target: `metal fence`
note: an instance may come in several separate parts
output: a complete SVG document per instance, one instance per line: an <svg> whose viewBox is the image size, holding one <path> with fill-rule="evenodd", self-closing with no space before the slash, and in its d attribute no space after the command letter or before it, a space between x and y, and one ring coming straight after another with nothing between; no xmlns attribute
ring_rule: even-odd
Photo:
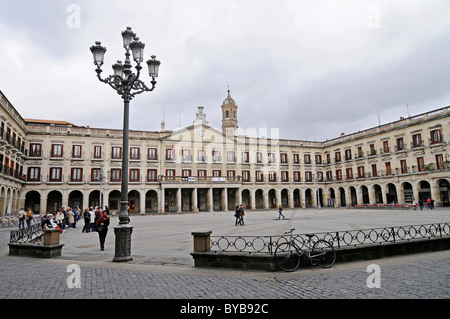
<svg viewBox="0 0 450 319"><path fill-rule="evenodd" d="M30 226L11 231L10 234L10 243L16 243L35 242L41 239L42 234L43 236L43 231L41 222L35 222L30 225Z"/></svg>
<svg viewBox="0 0 450 319"><path fill-rule="evenodd" d="M331 243L335 249L346 247L355 247L361 245L395 243L416 240L420 240L438 238L450 236L450 222L446 223L442 223L422 225L414 225L354 230L330 232L315 233L311 239L303 234L294 234L293 238L298 246L303 249L308 249L309 245L309 241L314 242L320 239L323 239ZM210 236L211 251L222 252L236 252L259 253L273 253L278 244L289 241L289 235L277 235L273 236Z"/></svg>

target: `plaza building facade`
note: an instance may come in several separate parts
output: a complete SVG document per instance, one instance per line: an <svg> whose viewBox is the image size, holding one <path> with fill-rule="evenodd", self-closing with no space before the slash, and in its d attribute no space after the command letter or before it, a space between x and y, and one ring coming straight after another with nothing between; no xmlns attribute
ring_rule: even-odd
<svg viewBox="0 0 450 319"><path fill-rule="evenodd" d="M166 130L163 121L158 131L130 131L130 146L128 150L122 150L122 130L95 128L59 121L24 119L0 90L0 161L1 165L0 214L15 214L21 208L29 208L36 213L52 212L62 207L108 206L113 213L119 210L120 202L122 155L124 151L129 152L129 201L131 214L201 211L233 211L238 204L243 204L247 210L261 209L323 207L348 207L357 205L396 204L405 205L421 199L433 198L436 206L448 206L450 189L450 165L448 156L450 135L450 106L350 134L345 134L324 142L285 139L279 138L279 129L261 128L243 130L238 127L238 106L229 93L221 105L222 119L222 130L209 126L203 107L198 107L192 125L175 130Z"/></svg>

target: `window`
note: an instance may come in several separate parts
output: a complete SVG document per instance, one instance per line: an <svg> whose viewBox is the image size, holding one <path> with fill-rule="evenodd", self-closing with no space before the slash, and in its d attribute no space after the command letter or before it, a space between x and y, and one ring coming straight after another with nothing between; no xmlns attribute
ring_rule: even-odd
<svg viewBox="0 0 450 319"><path fill-rule="evenodd" d="M198 170L198 179L201 180L206 180L207 175L206 172L208 171L204 170Z"/></svg>
<svg viewBox="0 0 450 319"><path fill-rule="evenodd" d="M213 163L214 162L221 162L221 155L220 151L216 150L212 150Z"/></svg>
<svg viewBox="0 0 450 319"><path fill-rule="evenodd" d="M138 147L130 147L130 160L139 160L140 158L140 148Z"/></svg>
<svg viewBox="0 0 450 319"><path fill-rule="evenodd" d="M316 164L322 164L322 156L320 155L315 155L315 160Z"/></svg>
<svg viewBox="0 0 450 319"><path fill-rule="evenodd" d="M288 171L282 171L281 174L281 181L284 182L289 182Z"/></svg>
<svg viewBox="0 0 450 319"><path fill-rule="evenodd" d="M374 177L378 177L377 165L376 164L372 164L372 176Z"/></svg>
<svg viewBox="0 0 450 319"><path fill-rule="evenodd" d="M412 147L414 148L418 147L422 147L423 145L423 143L422 138L420 133L418 134L416 134L412 135Z"/></svg>
<svg viewBox="0 0 450 319"><path fill-rule="evenodd" d="M129 172L129 182L139 182L140 180L140 169L130 169Z"/></svg>
<svg viewBox="0 0 450 319"><path fill-rule="evenodd" d="M386 172L387 175L391 175L392 174L391 170L391 166L390 162L386 162L385 164Z"/></svg>
<svg viewBox="0 0 450 319"><path fill-rule="evenodd" d="M221 170L213 170L213 177L221 177Z"/></svg>
<svg viewBox="0 0 450 319"><path fill-rule="evenodd" d="M82 146L80 145L73 145L72 148L72 158L81 158L82 156Z"/></svg>
<svg viewBox="0 0 450 319"><path fill-rule="evenodd" d="M121 169L111 169L111 177L110 175L111 182L120 182L121 180Z"/></svg>
<svg viewBox="0 0 450 319"><path fill-rule="evenodd" d="M175 151L173 145L172 148L167 148L166 150L166 154L165 159L171 161L175 160Z"/></svg>
<svg viewBox="0 0 450 319"><path fill-rule="evenodd" d="M282 153L281 152L280 157L281 164L287 164L288 162L287 158L287 154L286 153Z"/></svg>
<svg viewBox="0 0 450 319"><path fill-rule="evenodd" d="M122 159L122 147L112 147L112 151L111 154L112 152L111 158L114 159Z"/></svg>
<svg viewBox="0 0 450 319"><path fill-rule="evenodd" d="M206 160L206 152L204 147L202 150L198 150L197 153L197 158L198 162L205 162Z"/></svg>
<svg viewBox="0 0 450 319"><path fill-rule="evenodd" d="M341 160L341 153L339 152L335 152L335 162L340 162Z"/></svg>
<svg viewBox="0 0 450 319"><path fill-rule="evenodd" d="M227 177L230 179L234 179L236 176L235 170L227 170Z"/></svg>
<svg viewBox="0 0 450 319"><path fill-rule="evenodd" d="M347 167L346 172L347 179L353 179L353 175L352 168L348 168Z"/></svg>
<svg viewBox="0 0 450 319"><path fill-rule="evenodd" d="M92 168L91 171L91 182L96 182L100 181L101 175L101 168Z"/></svg>
<svg viewBox="0 0 450 319"><path fill-rule="evenodd" d="M50 167L49 182L61 182L62 180L62 168L60 167L52 167L51 169Z"/></svg>
<svg viewBox="0 0 450 319"><path fill-rule="evenodd" d="M419 172L423 172L425 169L424 165L424 161L423 157L419 157L418 159L417 157L417 164L418 170Z"/></svg>
<svg viewBox="0 0 450 319"><path fill-rule="evenodd" d="M249 152L242 152L242 162L245 163L249 163Z"/></svg>
<svg viewBox="0 0 450 319"><path fill-rule="evenodd" d="M94 159L101 159L102 157L102 146L94 146Z"/></svg>
<svg viewBox="0 0 450 319"><path fill-rule="evenodd" d="M339 170L336 170L336 180L340 181L341 179L342 181L342 173L341 169L337 169Z"/></svg>
<svg viewBox="0 0 450 319"><path fill-rule="evenodd" d="M227 162L230 163L234 163L235 161L235 152L233 151L227 151Z"/></svg>
<svg viewBox="0 0 450 319"><path fill-rule="evenodd" d="M304 163L307 164L311 164L311 158L310 154L304 154Z"/></svg>
<svg viewBox="0 0 450 319"><path fill-rule="evenodd" d="M250 171L246 170L242 171L242 181L245 182L249 182L250 180Z"/></svg>
<svg viewBox="0 0 450 319"><path fill-rule="evenodd" d="M383 153L389 153L389 143L388 141L384 141L383 144Z"/></svg>
<svg viewBox="0 0 450 319"><path fill-rule="evenodd" d="M323 172L317 172L317 181L319 182L323 182Z"/></svg>
<svg viewBox="0 0 450 319"><path fill-rule="evenodd" d="M182 161L185 162L190 162L192 161L191 150L189 149L183 148L182 151Z"/></svg>
<svg viewBox="0 0 450 319"><path fill-rule="evenodd" d="M332 172L331 171L327 171L326 174L326 179L327 181L331 181L332 179Z"/></svg>
<svg viewBox="0 0 450 319"><path fill-rule="evenodd" d="M442 143L443 141L442 135L441 133L441 129L438 129L430 131L430 138L431 136L430 142L431 144Z"/></svg>
<svg viewBox="0 0 450 319"><path fill-rule="evenodd" d="M369 153L370 151L369 155L372 156L377 154L375 153L377 153L375 149L375 145L374 144L370 144L369 147Z"/></svg>
<svg viewBox="0 0 450 319"><path fill-rule="evenodd" d="M63 156L63 145L61 144L52 144L51 149L51 157L58 158L62 158Z"/></svg>
<svg viewBox="0 0 450 319"><path fill-rule="evenodd" d="M357 169L358 174L358 178L364 178L365 176L365 170L364 166L358 166Z"/></svg>
<svg viewBox="0 0 450 319"><path fill-rule="evenodd" d="M35 182L40 181L40 176L41 176L40 172L41 168L39 167L29 167L28 170L28 176L27 180L31 182Z"/></svg>
<svg viewBox="0 0 450 319"><path fill-rule="evenodd" d="M166 169L166 176L167 180L174 180L175 178L175 169Z"/></svg>
<svg viewBox="0 0 450 319"><path fill-rule="evenodd" d="M275 163L275 154L273 153L268 153L268 163Z"/></svg>
<svg viewBox="0 0 450 319"><path fill-rule="evenodd" d="M295 171L294 170L293 175L294 182L300 182L301 180L301 176L299 171Z"/></svg>
<svg viewBox="0 0 450 319"><path fill-rule="evenodd" d="M71 168L71 181L74 182L81 182L82 180L83 169L81 168Z"/></svg>
<svg viewBox="0 0 450 319"><path fill-rule="evenodd" d="M436 160L436 168L442 170L440 169L444 169L443 155L441 154L439 154L435 156Z"/></svg>
<svg viewBox="0 0 450 319"><path fill-rule="evenodd" d="M148 169L147 172L147 181L152 182L158 181L157 180L157 169Z"/></svg>
<svg viewBox="0 0 450 319"><path fill-rule="evenodd" d="M270 171L269 174L269 182L275 182L277 181L276 172L274 171Z"/></svg>
<svg viewBox="0 0 450 319"><path fill-rule="evenodd" d="M257 152L256 155L256 162L258 163L262 163L262 156L261 152Z"/></svg>
<svg viewBox="0 0 450 319"><path fill-rule="evenodd" d="M360 158L364 157L364 153L362 149L362 147L357 147L357 157Z"/></svg>
<svg viewBox="0 0 450 319"><path fill-rule="evenodd" d="M293 160L294 164L300 164L299 155L300 154L293 154Z"/></svg>
<svg viewBox="0 0 450 319"><path fill-rule="evenodd" d="M408 173L407 172L407 167L406 160L400 160L401 173L404 174Z"/></svg>
<svg viewBox="0 0 450 319"><path fill-rule="evenodd" d="M263 175L262 171L256 171L255 174L256 178L256 182L263 182Z"/></svg>
<svg viewBox="0 0 450 319"><path fill-rule="evenodd" d="M345 160L351 160L352 158L351 150L350 149L346 149L348 150L345 150Z"/></svg>
<svg viewBox="0 0 450 319"><path fill-rule="evenodd" d="M396 143L397 143L396 147L396 151L401 151L405 149L404 144L403 138L397 138Z"/></svg>
<svg viewBox="0 0 450 319"><path fill-rule="evenodd" d="M308 171L306 172L305 173L305 181L308 182L312 182L312 173Z"/></svg>
<svg viewBox="0 0 450 319"><path fill-rule="evenodd" d="M29 154L30 157L42 157L42 145L38 143L30 143L30 147Z"/></svg>
<svg viewBox="0 0 450 319"><path fill-rule="evenodd" d="M183 169L182 172L182 177L191 177L191 170L189 169Z"/></svg>
<svg viewBox="0 0 450 319"><path fill-rule="evenodd" d="M148 155L147 159L150 160L156 160L158 159L157 152L157 148L148 148Z"/></svg>

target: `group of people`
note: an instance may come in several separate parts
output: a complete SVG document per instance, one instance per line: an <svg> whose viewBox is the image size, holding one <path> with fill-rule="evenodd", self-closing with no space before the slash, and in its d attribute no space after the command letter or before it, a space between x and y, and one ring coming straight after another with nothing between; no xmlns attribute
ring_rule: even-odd
<svg viewBox="0 0 450 319"><path fill-rule="evenodd" d="M235 214L234 215L236 219L235 222L235 226L245 226L244 221L244 214L245 216L244 210L242 205L238 205L240 206L236 206L235 210Z"/></svg>
<svg viewBox="0 0 450 319"><path fill-rule="evenodd" d="M34 216L30 208L26 213L22 207L19 211L18 215L19 223L19 229L24 228L25 228L25 222L26 222L28 228L30 226Z"/></svg>
<svg viewBox="0 0 450 319"><path fill-rule="evenodd" d="M100 246L101 250L104 250L104 245L110 222L109 214L109 210L107 206L104 207L106 208L102 211L100 207L96 207L95 210L91 207L85 209L83 216L84 220L84 225L82 231L84 233L88 233L92 231L97 231L99 235Z"/></svg>
<svg viewBox="0 0 450 319"><path fill-rule="evenodd" d="M418 205L415 201L413 202L414 210L416 209L417 205L420 207L420 210L424 210L422 209L426 206L427 209L434 209L434 200L430 198L429 198L425 201L424 202L421 198L420 200L419 198Z"/></svg>
<svg viewBox="0 0 450 319"><path fill-rule="evenodd" d="M82 230L83 233L94 231L98 232L101 250L104 250L104 245L110 222L109 211L107 205L103 211L97 206L95 210L91 207L85 210L83 216L80 212L79 207L73 208L68 207L68 208L63 207L59 210L57 212L45 214L41 220L42 229L60 229L61 234L68 228L76 228L77 221L83 218L85 223ZM30 208L26 213L22 208L19 212L19 228L25 228L24 223L27 222L27 226L30 226L33 214Z"/></svg>

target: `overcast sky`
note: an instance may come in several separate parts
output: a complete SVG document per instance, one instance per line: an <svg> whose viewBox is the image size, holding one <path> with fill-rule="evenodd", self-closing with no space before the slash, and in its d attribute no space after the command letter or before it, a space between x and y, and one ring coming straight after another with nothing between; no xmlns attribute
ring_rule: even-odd
<svg viewBox="0 0 450 319"><path fill-rule="evenodd" d="M0 0L0 88L24 118L62 120L93 127L123 128L123 100L108 86L98 81L89 48L98 40L107 48L103 75L112 74L111 64L124 59L121 32L130 25L145 45L145 61L153 54L162 62L156 90L135 97L130 106L130 129L155 131L159 129L165 113L166 130L191 125L199 106L204 106L210 126L221 128L221 105L227 94L228 84L238 107L239 127L245 130L278 129L280 138L286 138L322 141L382 124L450 105L450 1L411 0L397 1L294 0L290 1L246 0L181 0L127 1ZM142 78L149 84L150 80L145 71Z"/></svg>

